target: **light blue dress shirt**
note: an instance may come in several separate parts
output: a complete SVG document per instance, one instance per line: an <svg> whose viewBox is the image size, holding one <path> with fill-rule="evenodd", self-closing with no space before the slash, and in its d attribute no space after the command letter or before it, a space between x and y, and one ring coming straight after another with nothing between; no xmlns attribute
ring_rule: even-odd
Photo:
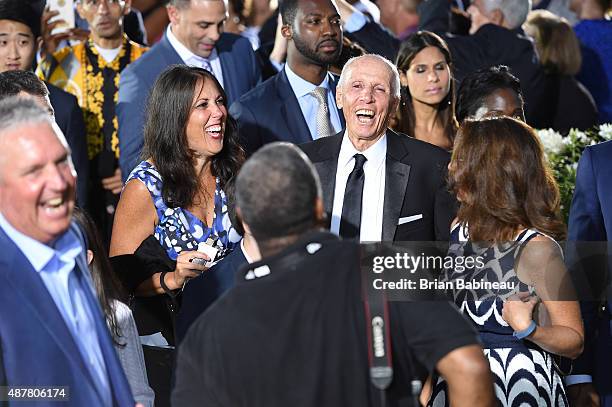
<svg viewBox="0 0 612 407"><path fill-rule="evenodd" d="M79 239L70 229L54 242L53 247L46 245L31 238L16 230L0 213L0 226L21 251L39 275L60 312L80 351L84 361L96 382L99 392L102 397L104 406L112 405L112 397L105 363L99 343L94 320L94 315L86 299L84 290L89 290L95 296L88 276L75 267L77 257L85 255Z"/></svg>
<svg viewBox="0 0 612 407"><path fill-rule="evenodd" d="M311 135L314 140L318 139L316 120L319 103L315 97L309 94L312 91L317 87L323 87L328 89L327 96L331 125L335 133L339 133L342 128L334 95L330 88L330 73L328 73L321 84L315 85L301 78L291 70L287 63L284 68L290 85L298 101L301 110L309 129Z"/></svg>

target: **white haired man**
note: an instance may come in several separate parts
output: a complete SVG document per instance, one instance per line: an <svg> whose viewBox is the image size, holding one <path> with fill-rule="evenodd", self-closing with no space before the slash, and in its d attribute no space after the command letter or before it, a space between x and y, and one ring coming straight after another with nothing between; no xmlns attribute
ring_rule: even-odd
<svg viewBox="0 0 612 407"><path fill-rule="evenodd" d="M399 75L395 65L379 55L365 55L348 61L342 72L336 92L336 104L342 109L347 129L333 136L300 145L315 167L321 180L324 206L330 220L330 230L346 238L354 238L364 241L448 241L451 222L455 214L455 200L448 192L445 180L450 154L442 149L427 143L398 134L388 129L390 119L396 111L399 101Z"/></svg>

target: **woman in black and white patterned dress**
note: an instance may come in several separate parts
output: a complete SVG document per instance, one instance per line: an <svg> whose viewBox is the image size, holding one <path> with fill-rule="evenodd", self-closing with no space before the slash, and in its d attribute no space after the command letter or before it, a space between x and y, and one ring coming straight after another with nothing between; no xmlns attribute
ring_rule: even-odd
<svg viewBox="0 0 612 407"><path fill-rule="evenodd" d="M502 406L569 406L562 380L555 366L553 355L574 359L580 354L583 344L583 328L578 303L564 266L561 248L551 236L562 238L565 226L559 218L559 195L557 187L547 168L540 142L532 129L520 121L506 117L464 122L457 138L449 170L449 178L461 204L451 235L449 255L457 259L471 257L474 267L457 267L445 270L442 278L447 281L499 283L480 287L455 284L447 292L462 312L478 330L492 371L496 396ZM453 401L446 398L446 383L441 379L435 379L429 406L449 406ZM454 265L464 264L455 260Z"/></svg>

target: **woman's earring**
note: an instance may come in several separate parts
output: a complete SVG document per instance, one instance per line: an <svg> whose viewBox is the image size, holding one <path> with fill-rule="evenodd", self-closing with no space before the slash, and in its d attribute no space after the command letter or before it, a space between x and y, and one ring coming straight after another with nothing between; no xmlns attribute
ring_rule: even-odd
<svg viewBox="0 0 612 407"><path fill-rule="evenodd" d="M408 95L408 91L406 87L402 86L400 88L400 94L401 106L404 107L406 106L407 102Z"/></svg>

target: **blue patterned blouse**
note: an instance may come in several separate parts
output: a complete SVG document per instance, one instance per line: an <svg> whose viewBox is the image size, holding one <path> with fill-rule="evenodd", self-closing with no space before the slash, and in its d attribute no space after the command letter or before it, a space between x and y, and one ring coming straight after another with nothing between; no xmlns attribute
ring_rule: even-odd
<svg viewBox="0 0 612 407"><path fill-rule="evenodd" d="M159 221L154 230L154 236L166 251L169 258L175 261L181 251L190 250L196 250L210 238L214 241L214 245L219 251L217 260L228 254L239 244L241 237L231 224L227 211L227 199L220 185L220 180L216 178L216 187L214 197L214 211L212 227L207 227L204 222L187 210L182 208L171 208L167 206L162 197L162 179L155 167L147 161L142 161L131 173L126 183L133 179L137 179L144 183L148 190L154 203Z"/></svg>

